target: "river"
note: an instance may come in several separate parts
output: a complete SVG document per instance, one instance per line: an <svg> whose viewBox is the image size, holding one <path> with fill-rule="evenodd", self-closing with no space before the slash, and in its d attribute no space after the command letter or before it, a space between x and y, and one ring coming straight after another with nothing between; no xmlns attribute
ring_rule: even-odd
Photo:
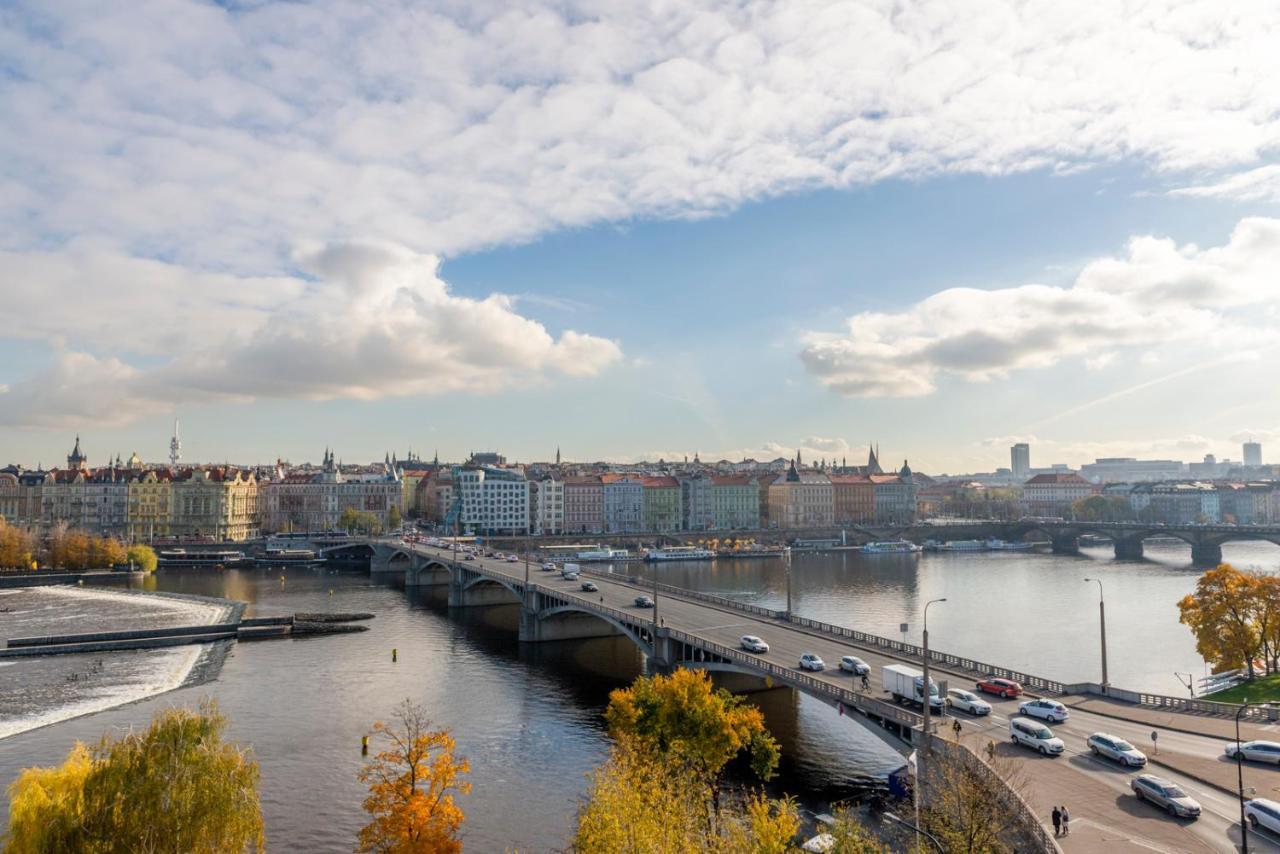
<svg viewBox="0 0 1280 854"><path fill-rule="evenodd" d="M248 615L327 610L377 613L367 633L235 645L215 681L0 739L0 785L7 785L22 766L58 762L75 740L94 741L105 729L144 725L156 708L214 697L230 720L229 737L252 746L262 765L262 800L271 850L348 851L361 824L360 735L407 696L423 704L436 724L449 727L472 768L473 792L464 798L466 845L471 850L558 850L567 841L587 775L609 749L600 717L610 691L642 673L643 660L623 638L522 647L516 640L516 606L448 612L439 588L415 596L373 584L362 575L285 571L197 571L165 572L147 583L161 590L225 597L249 602ZM1198 576L1185 547L1155 546L1141 562L1114 562L1108 549L1090 549L1081 557L1004 553L863 556L851 553L800 554L792 561L793 605L798 613L894 637L904 621L911 641L919 637L919 611L929 598L948 598L930 610L931 644L937 648L1070 680L1097 679L1097 587L1082 578L1101 577L1106 591L1111 678L1119 686L1172 693L1181 690L1174 673L1204 673L1189 631L1177 622L1176 601L1192 589ZM884 741L826 707L782 689L753 695L783 746L784 761L778 785L814 807L848 794L859 776L883 774L902 760ZM664 581L779 607L786 601L786 573L781 560L757 559L659 566ZM1280 548L1251 544L1225 547L1227 561L1274 571ZM0 694L18 691L0 668Z"/></svg>

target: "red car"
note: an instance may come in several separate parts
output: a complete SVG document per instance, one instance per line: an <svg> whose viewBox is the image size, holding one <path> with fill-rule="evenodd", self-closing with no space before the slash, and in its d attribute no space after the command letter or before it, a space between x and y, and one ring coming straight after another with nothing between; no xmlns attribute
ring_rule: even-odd
<svg viewBox="0 0 1280 854"><path fill-rule="evenodd" d="M1014 681L996 677L988 677L976 683L976 690L984 692L994 694L1003 698L1017 698L1022 692L1022 686Z"/></svg>

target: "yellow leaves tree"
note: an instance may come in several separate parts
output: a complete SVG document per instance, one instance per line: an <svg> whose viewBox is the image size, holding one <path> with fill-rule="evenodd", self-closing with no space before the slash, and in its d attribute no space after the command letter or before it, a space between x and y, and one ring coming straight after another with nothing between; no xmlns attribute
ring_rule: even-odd
<svg viewBox="0 0 1280 854"><path fill-rule="evenodd" d="M462 846L456 835L464 817L453 796L470 792L470 785L461 778L470 771L466 760L454 757L455 743L447 730L433 730L422 708L406 700L397 708L392 725L375 722L372 735L384 745L359 773L359 779L370 787L363 806L373 820L359 832L358 851L388 854L431 854L460 851Z"/></svg>
<svg viewBox="0 0 1280 854"><path fill-rule="evenodd" d="M259 767L248 752L221 740L226 721L211 701L196 711L169 708L156 714L147 730L114 739L106 735L91 752L77 744L61 767L25 770L10 788L11 814L6 854L41 854L52 851L73 851L94 854L135 851L153 854L210 854L263 850L264 838L258 791Z"/></svg>
<svg viewBox="0 0 1280 854"><path fill-rule="evenodd" d="M151 546L144 544L133 544L127 550L124 561L145 572L154 572L158 564L157 554Z"/></svg>
<svg viewBox="0 0 1280 854"><path fill-rule="evenodd" d="M741 753L746 755L755 774L765 781L774 775L779 758L779 746L766 729L761 711L722 689L715 689L706 673L680 668L669 676L640 677L629 688L613 690L605 716L610 732L617 739L630 738L637 749L651 751L660 758L684 768L710 794L712 810L711 821L719 811L719 784L726 765Z"/></svg>
<svg viewBox="0 0 1280 854"><path fill-rule="evenodd" d="M1228 564L1223 564L1204 573L1197 583L1196 590L1179 601L1180 621L1190 627L1196 638L1198 652L1207 660L1222 668L1246 668L1250 679L1254 678L1254 661L1263 642L1263 635L1258 619L1258 595L1263 587L1257 574L1243 572Z"/></svg>
<svg viewBox="0 0 1280 854"><path fill-rule="evenodd" d="M0 519L0 568L7 568L30 569L33 565L34 552L32 539L27 532Z"/></svg>

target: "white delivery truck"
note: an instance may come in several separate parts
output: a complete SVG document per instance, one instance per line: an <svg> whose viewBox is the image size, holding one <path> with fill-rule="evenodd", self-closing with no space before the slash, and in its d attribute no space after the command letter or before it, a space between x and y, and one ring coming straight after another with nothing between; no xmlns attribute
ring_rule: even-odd
<svg viewBox="0 0 1280 854"><path fill-rule="evenodd" d="M921 671L906 665L894 664L884 666L882 670L882 683L884 690L891 694L895 702L900 704L906 702L923 706L923 675ZM930 703L936 713L943 710L943 703L936 684L931 678L929 687Z"/></svg>
<svg viewBox="0 0 1280 854"><path fill-rule="evenodd" d="M568 580L576 580L579 576L580 568L579 564L567 562L563 564L562 571L562 578Z"/></svg>

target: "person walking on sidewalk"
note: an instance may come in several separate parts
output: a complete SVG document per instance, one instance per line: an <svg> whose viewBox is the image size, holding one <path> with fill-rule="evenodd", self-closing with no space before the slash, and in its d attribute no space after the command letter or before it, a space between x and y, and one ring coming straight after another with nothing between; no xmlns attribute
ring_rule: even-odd
<svg viewBox="0 0 1280 854"><path fill-rule="evenodd" d="M1062 832L1064 836L1069 834L1069 822L1070 816L1067 808L1064 804L1061 808L1061 814Z"/></svg>
<svg viewBox="0 0 1280 854"><path fill-rule="evenodd" d="M1059 807L1055 806L1052 812L1052 821L1054 828L1055 838L1061 834L1062 819L1062 815Z"/></svg>

